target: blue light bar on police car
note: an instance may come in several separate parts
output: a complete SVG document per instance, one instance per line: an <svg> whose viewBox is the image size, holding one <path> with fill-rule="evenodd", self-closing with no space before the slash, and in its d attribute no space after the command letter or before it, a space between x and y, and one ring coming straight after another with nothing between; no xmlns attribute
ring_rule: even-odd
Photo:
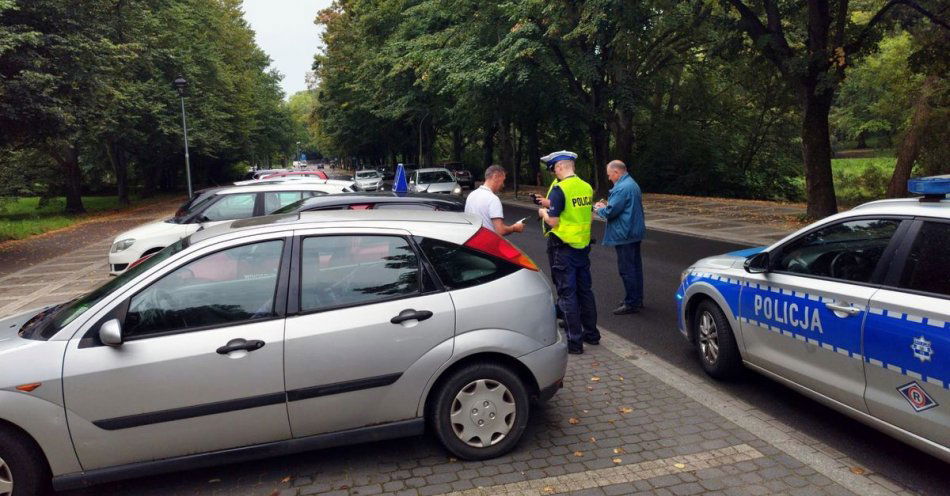
<svg viewBox="0 0 950 496"><path fill-rule="evenodd" d="M929 177L915 178L908 180L908 190L914 194L929 196L938 195L945 195L950 193L950 175L943 175L939 176L933 176Z"/></svg>

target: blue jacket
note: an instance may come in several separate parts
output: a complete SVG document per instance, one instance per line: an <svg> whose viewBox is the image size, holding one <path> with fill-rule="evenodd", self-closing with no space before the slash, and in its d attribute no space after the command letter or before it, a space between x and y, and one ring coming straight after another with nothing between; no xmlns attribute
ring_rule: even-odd
<svg viewBox="0 0 950 496"><path fill-rule="evenodd" d="M641 241L645 232L645 224L641 191L638 185L628 173L621 177L610 191L607 207L599 209L595 212L607 221L603 245L609 246L626 244Z"/></svg>

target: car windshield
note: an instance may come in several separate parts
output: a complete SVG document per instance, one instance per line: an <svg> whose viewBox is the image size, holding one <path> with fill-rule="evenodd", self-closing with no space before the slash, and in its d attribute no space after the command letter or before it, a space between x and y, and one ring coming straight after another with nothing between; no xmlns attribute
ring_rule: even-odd
<svg viewBox="0 0 950 496"><path fill-rule="evenodd" d="M20 336L27 339L45 340L50 338L60 330L121 286L157 264L186 248L189 244L188 238L184 238L160 251L94 290L81 297L69 301L46 309L33 317L22 326L19 332Z"/></svg>
<svg viewBox="0 0 950 496"><path fill-rule="evenodd" d="M426 172L419 172L419 184L448 183L454 182L454 178L446 171L430 171Z"/></svg>
<svg viewBox="0 0 950 496"><path fill-rule="evenodd" d="M378 173L375 171L362 171L356 173L356 177L360 179L374 178L378 177Z"/></svg>

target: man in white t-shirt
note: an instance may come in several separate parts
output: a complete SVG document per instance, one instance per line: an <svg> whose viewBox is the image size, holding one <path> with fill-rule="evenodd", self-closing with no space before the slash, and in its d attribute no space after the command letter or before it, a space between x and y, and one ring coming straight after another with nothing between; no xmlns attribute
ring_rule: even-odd
<svg viewBox="0 0 950 496"><path fill-rule="evenodd" d="M520 222L509 226L504 224L503 219L504 218L502 204L496 193L503 189L506 176L506 172L504 168L498 165L492 165L485 170L485 181L479 188L471 192L466 199L465 212L479 215L485 228L492 230L500 235L505 236L513 232L523 232L524 224Z"/></svg>

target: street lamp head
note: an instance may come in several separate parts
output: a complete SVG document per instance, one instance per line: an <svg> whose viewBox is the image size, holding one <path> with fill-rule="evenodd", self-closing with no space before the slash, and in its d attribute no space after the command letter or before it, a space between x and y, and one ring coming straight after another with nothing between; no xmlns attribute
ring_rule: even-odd
<svg viewBox="0 0 950 496"><path fill-rule="evenodd" d="M180 96L184 96L186 88L188 84L186 80L183 76L180 75L174 80L173 85L177 90Z"/></svg>

